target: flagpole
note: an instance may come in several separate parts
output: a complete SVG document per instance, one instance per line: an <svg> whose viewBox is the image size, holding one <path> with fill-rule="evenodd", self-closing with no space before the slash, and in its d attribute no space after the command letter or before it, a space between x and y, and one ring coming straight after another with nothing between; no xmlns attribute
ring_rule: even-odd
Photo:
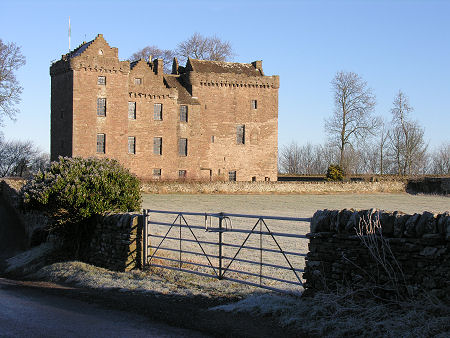
<svg viewBox="0 0 450 338"><path fill-rule="evenodd" d="M71 32L70 19L70 15L69 17L69 23L68 34L69 48L69 52L70 54L71 46Z"/></svg>

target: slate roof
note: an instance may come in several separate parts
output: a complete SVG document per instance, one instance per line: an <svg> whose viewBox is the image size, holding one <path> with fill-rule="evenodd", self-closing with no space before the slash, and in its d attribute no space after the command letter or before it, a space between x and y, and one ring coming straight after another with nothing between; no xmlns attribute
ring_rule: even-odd
<svg viewBox="0 0 450 338"><path fill-rule="evenodd" d="M82 44L71 52L70 51L69 56L72 58L81 55L94 40L90 40L92 41L86 42Z"/></svg>
<svg viewBox="0 0 450 338"><path fill-rule="evenodd" d="M130 62L130 70L132 70L138 63L142 61L143 62L147 64L150 68L152 68L152 64L149 62L142 59L138 59L140 60L137 60Z"/></svg>
<svg viewBox="0 0 450 338"><path fill-rule="evenodd" d="M166 85L170 88L176 88L178 93L178 103L187 104L199 104L198 100L192 97L185 87L184 87L180 81L180 77L176 75L174 75L164 74L164 80Z"/></svg>
<svg viewBox="0 0 450 338"><path fill-rule="evenodd" d="M250 76L262 76L261 72L257 69L251 64L245 63L239 63L216 61L202 60L192 59L188 59L193 71L201 73L221 73L244 74Z"/></svg>

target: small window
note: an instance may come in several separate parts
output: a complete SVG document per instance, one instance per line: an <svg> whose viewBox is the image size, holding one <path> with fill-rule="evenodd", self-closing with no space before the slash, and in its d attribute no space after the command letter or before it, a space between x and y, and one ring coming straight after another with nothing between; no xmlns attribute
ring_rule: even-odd
<svg viewBox="0 0 450 338"><path fill-rule="evenodd" d="M104 154L105 152L105 134L97 134L97 153L101 153Z"/></svg>
<svg viewBox="0 0 450 338"><path fill-rule="evenodd" d="M186 105L181 105L180 108L180 121L183 122L188 122L188 106Z"/></svg>
<svg viewBox="0 0 450 338"><path fill-rule="evenodd" d="M98 76L97 83L99 85L106 85L106 77L104 76Z"/></svg>
<svg viewBox="0 0 450 338"><path fill-rule="evenodd" d="M236 171L229 171L229 181L236 181Z"/></svg>
<svg viewBox="0 0 450 338"><path fill-rule="evenodd" d="M161 178L161 169L159 168L155 169L153 169L153 174L154 178L159 178L157 179Z"/></svg>
<svg viewBox="0 0 450 338"><path fill-rule="evenodd" d="M136 142L135 137L128 137L128 153L131 154L135 154L136 152Z"/></svg>
<svg viewBox="0 0 450 338"><path fill-rule="evenodd" d="M128 118L131 119L136 119L136 102L128 102Z"/></svg>
<svg viewBox="0 0 450 338"><path fill-rule="evenodd" d="M182 156L187 156L187 139L185 138L180 138L179 143L179 155Z"/></svg>
<svg viewBox="0 0 450 338"><path fill-rule="evenodd" d="M142 78L135 78L134 80L134 84L137 85L141 85L142 83Z"/></svg>
<svg viewBox="0 0 450 338"><path fill-rule="evenodd" d="M156 155L162 155L162 137L154 137L153 146L153 153Z"/></svg>
<svg viewBox="0 0 450 338"><path fill-rule="evenodd" d="M236 128L236 136L237 144L245 144L245 125L238 125Z"/></svg>
<svg viewBox="0 0 450 338"><path fill-rule="evenodd" d="M179 170L179 178L186 178L186 170Z"/></svg>
<svg viewBox="0 0 450 338"><path fill-rule="evenodd" d="M265 181L268 182L270 181L270 178L269 177L265 177Z"/></svg>
<svg viewBox="0 0 450 338"><path fill-rule="evenodd" d="M106 116L106 98L98 98L97 101L97 116Z"/></svg>
<svg viewBox="0 0 450 338"><path fill-rule="evenodd" d="M158 103L159 104L154 104L154 120L162 120L162 104Z"/></svg>
<svg viewBox="0 0 450 338"><path fill-rule="evenodd" d="M251 100L251 108L253 109L257 109L257 100Z"/></svg>
<svg viewBox="0 0 450 338"><path fill-rule="evenodd" d="M256 182L256 176L253 176L252 178L252 182Z"/></svg>
<svg viewBox="0 0 450 338"><path fill-rule="evenodd" d="M213 134L211 137L211 143L214 143L215 142L215 138Z"/></svg>

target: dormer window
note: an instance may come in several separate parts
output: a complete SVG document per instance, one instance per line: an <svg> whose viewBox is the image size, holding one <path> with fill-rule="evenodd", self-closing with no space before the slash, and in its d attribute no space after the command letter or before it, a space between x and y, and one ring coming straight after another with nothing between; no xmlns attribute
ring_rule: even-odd
<svg viewBox="0 0 450 338"><path fill-rule="evenodd" d="M142 83L142 78L135 78L134 80L134 84L137 85L141 85Z"/></svg>

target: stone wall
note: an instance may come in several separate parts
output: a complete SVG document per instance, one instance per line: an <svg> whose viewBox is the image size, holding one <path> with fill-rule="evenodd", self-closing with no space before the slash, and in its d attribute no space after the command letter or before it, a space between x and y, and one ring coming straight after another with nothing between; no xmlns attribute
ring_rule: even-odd
<svg viewBox="0 0 450 338"><path fill-rule="evenodd" d="M308 236L310 240L304 275L306 290L313 291L336 290L339 286L363 287L378 285L382 291L396 285L410 294L424 291L440 298L448 298L450 294L450 216L448 212L441 214L428 213L409 215L398 212L391 213L374 210L355 211L351 210L324 210L315 212L311 222L311 232ZM363 235L358 235L356 229L369 220L378 221L379 228L372 228L372 234L363 231ZM368 246L372 248L378 261L369 253ZM363 245L363 239L372 244Z"/></svg>
<svg viewBox="0 0 450 338"><path fill-rule="evenodd" d="M112 214L101 216L97 216L94 221L95 227L89 250L87 263L111 270L120 271L127 271L142 267L142 214L125 213L123 214Z"/></svg>
<svg viewBox="0 0 450 338"><path fill-rule="evenodd" d="M44 230L46 226L51 222L45 215L40 212L32 210L24 210L22 203L22 198L19 193L20 188L25 184L25 180L4 179L0 181L0 203L3 203L8 208L8 212L14 214L14 217L18 220L18 224L10 224L7 226L13 226L22 230L26 247L30 247L41 243L46 240L46 234Z"/></svg>
<svg viewBox="0 0 450 338"><path fill-rule="evenodd" d="M409 179L407 185L407 192L414 193L435 194L450 195L450 177L425 177L423 178L413 179Z"/></svg>

